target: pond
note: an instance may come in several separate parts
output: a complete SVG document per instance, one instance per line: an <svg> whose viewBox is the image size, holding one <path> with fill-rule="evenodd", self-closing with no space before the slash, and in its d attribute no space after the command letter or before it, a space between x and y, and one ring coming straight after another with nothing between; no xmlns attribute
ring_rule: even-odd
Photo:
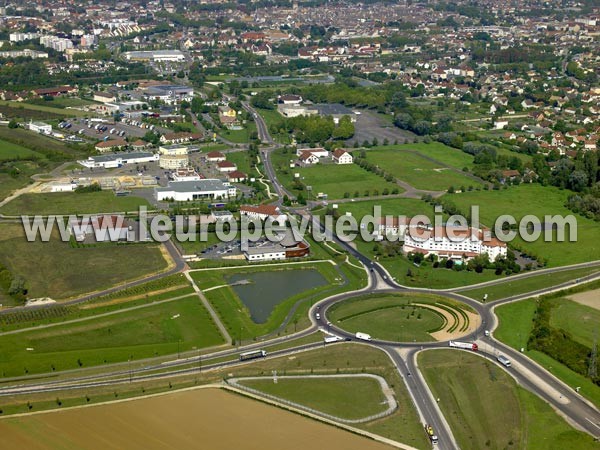
<svg viewBox="0 0 600 450"><path fill-rule="evenodd" d="M225 278L245 306L249 309L252 320L256 323L265 323L276 306L285 300L304 291L328 284L325 278L317 269L295 269L291 270L284 270L250 273L241 273Z"/></svg>

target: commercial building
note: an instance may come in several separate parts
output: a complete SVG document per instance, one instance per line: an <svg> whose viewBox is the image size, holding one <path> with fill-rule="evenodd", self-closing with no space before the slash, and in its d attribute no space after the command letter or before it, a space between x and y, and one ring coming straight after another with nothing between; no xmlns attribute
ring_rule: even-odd
<svg viewBox="0 0 600 450"><path fill-rule="evenodd" d="M159 146L159 165L161 168L174 170L188 167L189 164L188 147L177 144Z"/></svg>
<svg viewBox="0 0 600 450"><path fill-rule="evenodd" d="M95 156L91 156L86 160L81 160L77 162L83 166L89 168L116 168L126 164L140 164L152 162L157 162L159 159L159 155L149 152L126 152L124 153L110 154Z"/></svg>
<svg viewBox="0 0 600 450"><path fill-rule="evenodd" d="M177 50L156 50L152 51L134 51L122 53L124 58L129 61L141 61L164 62L179 62L185 60L185 56L181 51Z"/></svg>
<svg viewBox="0 0 600 450"><path fill-rule="evenodd" d="M242 252L248 261L260 261L281 260L308 256L310 252L310 246L306 241L295 239L291 230L287 230L281 236L280 240L276 242L263 241L263 242L254 243Z"/></svg>
<svg viewBox="0 0 600 450"><path fill-rule="evenodd" d="M28 125L29 130L34 131L41 134L51 134L52 132L52 125L44 123L45 122L30 122Z"/></svg>
<svg viewBox="0 0 600 450"><path fill-rule="evenodd" d="M173 182L170 182L167 187L155 188L155 198L159 201L173 200L176 201L189 201L203 199L227 199L236 197L237 189L229 183L216 179L202 179L204 180Z"/></svg>
<svg viewBox="0 0 600 450"><path fill-rule="evenodd" d="M287 220L287 215L281 212L280 208L274 205L242 205L240 208L240 215L249 217L250 219L263 221L269 218L271 218L275 224L275 222L281 225L285 224Z"/></svg>

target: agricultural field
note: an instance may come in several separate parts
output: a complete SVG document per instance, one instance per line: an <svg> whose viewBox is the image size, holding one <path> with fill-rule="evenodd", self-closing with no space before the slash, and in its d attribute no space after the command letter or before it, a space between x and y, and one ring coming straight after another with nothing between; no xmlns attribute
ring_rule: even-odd
<svg viewBox="0 0 600 450"><path fill-rule="evenodd" d="M530 292L563 283L583 277L600 271L600 267L587 267L561 271L559 272L535 274L535 272L531 273L531 276L517 278L497 285L471 289L461 290L461 294L476 300L482 300L487 293L487 301L492 301L507 297Z"/></svg>
<svg viewBox="0 0 600 450"><path fill-rule="evenodd" d="M439 404L461 448L493 449L524 448L533 450L560 449L586 449L600 448L600 444L594 442L592 437L574 429L547 404L532 393L518 386L512 378L500 368L494 364L470 353L447 350L429 350L419 354L419 365L435 397L440 399Z"/></svg>
<svg viewBox="0 0 600 450"><path fill-rule="evenodd" d="M20 215L24 214L31 215L38 214L42 215L59 214L86 214L120 212L134 212L141 206L150 206L147 200L140 197L130 196L118 197L111 190L85 193L68 192L46 193L32 193L24 194L12 200L0 208L0 212L6 215Z"/></svg>
<svg viewBox="0 0 600 450"><path fill-rule="evenodd" d="M166 443L173 448L195 448L199 442L213 450L229 450L235 448L247 448L249 442L260 443L261 450L303 450L314 444L316 438L322 446L331 450L386 450L389 446L254 400L215 388L183 391L125 402L100 405L83 409L74 409L53 413L3 420L0 424L4 445L8 448L50 449L61 448L67 440L71 448L85 448L91 450L106 448L106 434L109 429L111 445L119 448L138 449L147 448L147 432L151 429L154 442ZM231 432L232 423L235 423L235 433Z"/></svg>
<svg viewBox="0 0 600 450"><path fill-rule="evenodd" d="M49 119L47 120L74 117L84 117L90 114L87 112L73 109L65 110L63 105L57 105L58 107L44 105L32 104L24 102L0 101L0 111L7 117L14 117L28 120Z"/></svg>
<svg viewBox="0 0 600 450"><path fill-rule="evenodd" d="M92 316L85 320L74 323L60 324L41 329L3 336L0 344L3 360L0 364L0 371L3 377L7 377L72 369L145 358L218 345L225 342L214 323L196 295L188 293L186 297L180 299L176 302L163 303L100 317Z"/></svg>
<svg viewBox="0 0 600 450"><path fill-rule="evenodd" d="M542 223L546 222L545 215L560 215L564 217L574 215L577 221L577 242L555 242L544 242L543 234L534 242L525 242L518 237L511 243L531 255L536 255L546 260L549 266L553 267L597 260L600 253L600 243L597 238L600 233L600 223L573 213L563 205L571 192L553 187L536 184L529 184L496 191L476 191L457 194L448 194L444 197L453 202L463 214L469 212L471 205L478 205L481 223L493 229L496 219L502 215L512 215L519 222L523 216L530 214L539 218ZM568 231L565 236L568 240Z"/></svg>
<svg viewBox="0 0 600 450"><path fill-rule="evenodd" d="M438 340L445 340L473 330L478 322L477 316L471 312L468 307L438 296L423 294L409 294L405 295L358 297L334 304L328 312L328 319L337 326L352 333L361 332L369 334L375 339L402 342L426 342Z"/></svg>
<svg viewBox="0 0 600 450"><path fill-rule="evenodd" d="M312 186L312 197L320 193L327 194L329 200L340 199L347 197L365 197L377 195L382 195L386 188L389 194L396 189L400 194L403 190L394 183L385 181L383 178L365 170L354 164L347 165L319 164L313 166L289 168L289 159L296 159L295 154L290 153L284 154L280 152L274 152L279 156L273 158L274 166L278 172L278 178L288 189L297 195L301 191L293 190L294 173L300 173L299 180L306 186ZM308 196L307 192L303 192L304 197Z"/></svg>
<svg viewBox="0 0 600 450"><path fill-rule="evenodd" d="M388 406L379 384L375 379L364 377L328 378L284 378L279 377L276 384L270 378L258 379L239 380L240 384L265 393L318 411L323 413L344 419L362 419L385 411Z"/></svg>
<svg viewBox="0 0 600 450"><path fill-rule="evenodd" d="M387 147L383 149L375 150L370 150L366 152L366 160L370 163L375 164L398 179L403 181L418 189L438 191L446 191L451 185L456 189L466 188L470 186L477 187L481 186L480 182L466 175L444 165L430 160L418 153L409 151L398 150Z"/></svg>
<svg viewBox="0 0 600 450"><path fill-rule="evenodd" d="M163 270L168 266L158 244L140 244L118 245L110 243L87 248L74 248L67 242L61 242L57 232L52 235L49 242L28 242L20 225L14 224L2 224L0 228L0 263L7 267L13 275L23 277L30 298L49 296L55 299L63 299L111 287L123 282L140 278ZM34 263L36 270L31 270Z"/></svg>

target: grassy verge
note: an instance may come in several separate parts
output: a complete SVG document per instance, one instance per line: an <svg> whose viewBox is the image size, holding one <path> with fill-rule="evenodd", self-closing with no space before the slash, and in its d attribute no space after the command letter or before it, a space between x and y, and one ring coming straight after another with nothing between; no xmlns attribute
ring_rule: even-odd
<svg viewBox="0 0 600 450"><path fill-rule="evenodd" d="M487 301L491 301L520 294L526 293L549 287L582 277L600 271L600 266L593 268L580 268L553 273L541 274L525 278L510 279L503 283L496 285L486 287L470 289L461 291L461 294L476 300L482 300L484 295L488 294Z"/></svg>
<svg viewBox="0 0 600 450"><path fill-rule="evenodd" d="M430 350L419 355L419 365L436 398L440 399L439 404L452 429L454 435L462 448L479 448L502 449L507 448L548 449L584 449L599 448L599 444L594 442L591 436L573 429L545 403L533 394L517 386L513 379L497 366L475 355L463 352L458 356L447 350Z"/></svg>

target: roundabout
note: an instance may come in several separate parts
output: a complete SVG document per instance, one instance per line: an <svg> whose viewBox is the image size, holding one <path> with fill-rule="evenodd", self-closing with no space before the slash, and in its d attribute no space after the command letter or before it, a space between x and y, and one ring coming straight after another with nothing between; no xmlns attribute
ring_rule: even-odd
<svg viewBox="0 0 600 450"><path fill-rule="evenodd" d="M327 317L332 325L353 335L359 332L369 334L373 339L391 342L406 343L423 343L445 341L460 338L473 333L481 324L481 319L474 309L461 302L438 295L419 293L398 293L396 294L374 294L358 296L337 302L328 308Z"/></svg>

